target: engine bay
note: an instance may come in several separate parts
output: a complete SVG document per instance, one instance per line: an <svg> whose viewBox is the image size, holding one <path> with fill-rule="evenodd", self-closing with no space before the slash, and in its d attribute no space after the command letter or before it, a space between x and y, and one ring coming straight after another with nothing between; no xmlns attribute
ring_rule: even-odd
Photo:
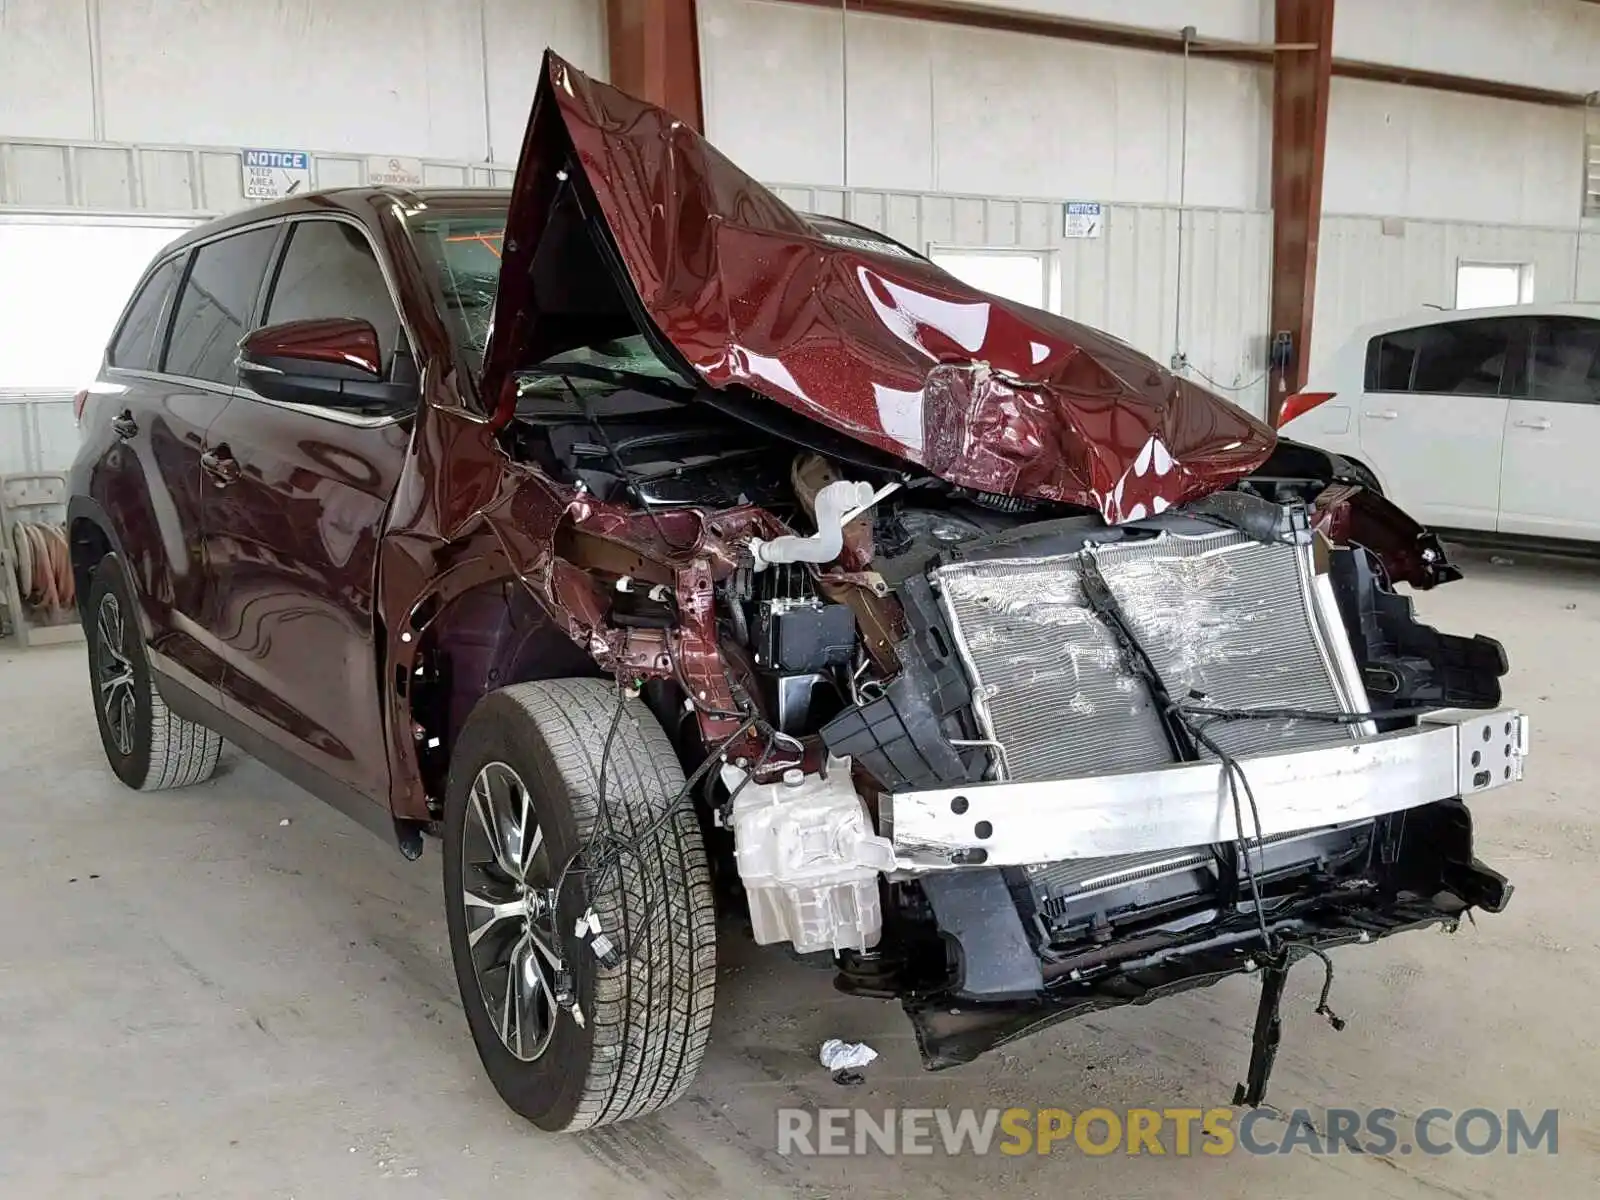
<svg viewBox="0 0 1600 1200"><path fill-rule="evenodd" d="M1228 769L1258 753L1325 746L1415 727L1422 707L1494 707L1506 661L1497 642L1442 633L1418 622L1396 582L1428 587L1454 577L1437 541L1384 501L1339 478L1339 464L1286 443L1259 472L1197 502L1113 525L1091 508L965 489L904 462L892 462L814 429L803 436L753 394L746 405L687 385L635 334L524 371L503 445L575 496L554 546L553 595L600 668L639 689L703 782L694 792L721 906L745 914L755 940L832 957L841 990L903 1000L929 1066L951 1065L1043 1023L1145 995L1142 973L1160 964L1161 990L1206 982L1275 946L1332 944L1459 916L1468 900L1433 903L1447 877L1483 907L1502 906L1510 887L1470 857L1470 821L1458 800L1266 835L1233 788L1238 823L1203 842L1081 857L989 862L984 820L959 847L908 852L891 814L929 789L982 788L1219 761Z"/></svg>

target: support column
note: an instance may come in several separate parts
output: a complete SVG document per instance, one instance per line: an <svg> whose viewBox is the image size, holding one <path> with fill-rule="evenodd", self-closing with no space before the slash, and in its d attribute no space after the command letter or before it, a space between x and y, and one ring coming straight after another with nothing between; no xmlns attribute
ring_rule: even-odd
<svg viewBox="0 0 1600 1200"><path fill-rule="evenodd" d="M703 130L697 26L694 0L605 0L611 84L666 109L697 131Z"/></svg>
<svg viewBox="0 0 1600 1200"><path fill-rule="evenodd" d="M1273 369L1268 401L1268 418L1275 421L1285 396L1304 386L1309 359L1321 213L1332 53L1334 0L1276 0L1274 40L1278 45L1314 44L1315 49L1279 49L1274 54L1271 174L1271 200L1274 218L1271 296L1271 330L1274 340L1287 332L1294 356L1286 369Z"/></svg>

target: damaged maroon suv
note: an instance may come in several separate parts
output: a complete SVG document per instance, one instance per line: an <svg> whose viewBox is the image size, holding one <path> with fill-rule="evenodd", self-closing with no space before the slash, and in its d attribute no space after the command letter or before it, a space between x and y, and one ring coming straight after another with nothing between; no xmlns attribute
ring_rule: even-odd
<svg viewBox="0 0 1600 1200"><path fill-rule="evenodd" d="M878 232L792 210L677 121L547 56L512 192L353 189L301 196L198 227L161 253L134 294L87 400L69 518L96 713L111 768L135 789L200 783L229 739L418 857L427 835L441 838L449 937L469 1028L489 1075L509 1106L546 1130L580 1129L650 1112L684 1093L703 1057L711 1026L718 914L740 918L757 941L830 958L840 990L901 1000L929 1068L949 1067L1057 1021L1254 971L1263 985L1241 1103L1260 1102L1276 1050L1284 975L1303 955L1504 906L1510 886L1475 859L1467 797L1520 778L1526 722L1500 702L1501 646L1421 625L1396 584L1424 589L1457 577L1436 541L1328 454L1283 442L1252 418L1103 333L972 289Z"/></svg>

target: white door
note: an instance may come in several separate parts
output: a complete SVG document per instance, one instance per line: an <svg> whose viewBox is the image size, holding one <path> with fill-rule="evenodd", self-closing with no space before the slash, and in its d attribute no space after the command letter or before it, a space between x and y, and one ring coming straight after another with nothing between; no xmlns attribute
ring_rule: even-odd
<svg viewBox="0 0 1600 1200"><path fill-rule="evenodd" d="M1447 322L1379 335L1370 344L1367 376L1358 417L1361 456L1381 476L1390 499L1426 525L1494 531L1499 507L1502 438L1508 407L1505 393L1516 383L1521 319L1495 318Z"/></svg>
<svg viewBox="0 0 1600 1200"><path fill-rule="evenodd" d="M1600 381L1600 322L1578 317L1544 317L1534 320L1526 392L1527 397L1510 401L1502 462L1501 509L1498 530L1508 533L1600 541Z"/></svg>

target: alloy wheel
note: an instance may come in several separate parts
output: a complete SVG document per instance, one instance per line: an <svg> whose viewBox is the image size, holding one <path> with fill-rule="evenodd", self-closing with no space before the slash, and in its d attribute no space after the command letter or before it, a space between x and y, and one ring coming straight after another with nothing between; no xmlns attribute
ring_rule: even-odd
<svg viewBox="0 0 1600 1200"><path fill-rule="evenodd" d="M96 684L107 727L120 754L127 756L133 752L137 708L133 666L126 647L127 626L116 595L108 591L101 599L97 616L96 661Z"/></svg>
<svg viewBox="0 0 1600 1200"><path fill-rule="evenodd" d="M479 771L470 790L462 843L462 884L467 940L473 968L489 1016L504 1047L518 1059L530 1063L544 1053L553 1037L558 1009L557 984L563 970L556 933L550 857L534 813L528 789L514 769L504 762L490 762Z"/></svg>

